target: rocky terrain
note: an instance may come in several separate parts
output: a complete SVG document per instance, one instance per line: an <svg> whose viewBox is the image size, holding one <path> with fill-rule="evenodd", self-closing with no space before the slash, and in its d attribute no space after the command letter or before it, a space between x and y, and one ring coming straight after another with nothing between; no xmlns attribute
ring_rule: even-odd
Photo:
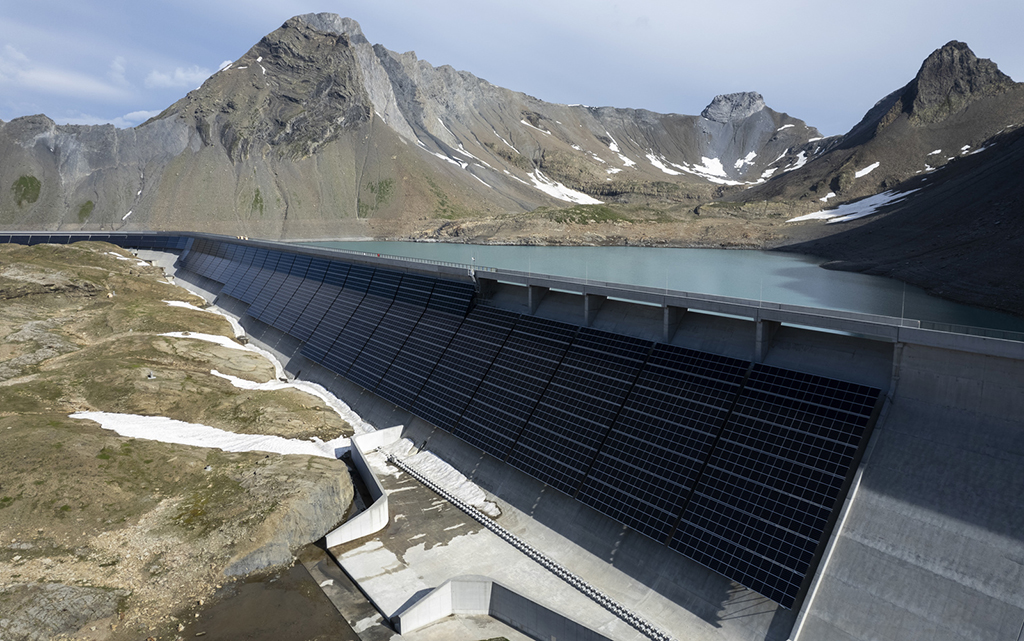
<svg viewBox="0 0 1024 641"><path fill-rule="evenodd" d="M419 60L413 52L399 54L369 43L355 22L332 14L311 14L291 19L227 67L152 120L134 128L58 126L42 115L0 124L0 184L13 186L0 192L0 225L10 228L113 229L191 229L268 238L389 237L425 232L449 221L474 220L579 204L653 205L655 215L665 218L766 179L827 148L817 131L800 120L771 110L757 93L717 96L699 117L639 110L554 104L492 84L469 73Z"/></svg>
<svg viewBox="0 0 1024 641"><path fill-rule="evenodd" d="M355 21L322 12L294 17L155 118L135 128L58 126L41 114L0 123L0 188L0 229L193 230L270 239L384 239L483 243L671 246L798 249L838 260L836 266L896 276L950 297L1024 313L1011 294L988 282L1005 282L1018 256L1003 239L1019 234L1020 181L999 186L982 177L1016 165L1006 140L1024 124L1024 87L956 40L936 49L907 84L881 99L846 135L825 138L806 122L771 109L757 92L719 95L698 115L660 114L642 110L555 104L494 85L473 75L370 44ZM886 193L888 205L871 208L881 221L899 198L904 216L869 236L843 233L850 227L873 229L874 222L787 221ZM950 202L987 203L994 187L1007 214L994 234L972 227L970 216L946 215L940 235L926 222ZM970 165L978 179L957 181L957 199L935 198L936 184L960 173L955 165ZM973 261L948 259L964 249L961 239L973 238L969 254L984 258L996 271L978 271ZM912 217L918 234L900 234Z"/></svg>
<svg viewBox="0 0 1024 641"><path fill-rule="evenodd" d="M95 242L70 245L0 246L0 639L46 639L61 635L93 639L174 638L188 616L220 587L260 569L290 565L298 548L321 537L342 519L353 498L350 477L343 461L311 456L238 453L122 437L91 421L69 418L73 412L87 410L168 417L239 433L326 440L353 433L349 425L317 398L291 388L271 392L239 389L210 370L258 382L274 380L275 368L258 353L164 333L185 332L234 336L224 317L166 305L168 300L203 305L203 301L167 281L162 271L115 247Z"/></svg>

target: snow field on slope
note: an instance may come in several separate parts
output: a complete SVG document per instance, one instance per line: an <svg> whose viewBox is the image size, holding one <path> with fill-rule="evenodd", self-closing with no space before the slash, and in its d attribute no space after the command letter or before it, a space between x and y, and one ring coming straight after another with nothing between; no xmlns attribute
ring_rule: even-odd
<svg viewBox="0 0 1024 641"><path fill-rule="evenodd" d="M877 212L881 207L899 202L920 189L916 189L900 193L892 191L883 192L856 202L843 204L833 210L822 210L787 220L786 222L800 222L810 220L825 220L828 224L846 222L871 215Z"/></svg>
<svg viewBox="0 0 1024 641"><path fill-rule="evenodd" d="M146 416L100 412L83 411L69 415L70 418L95 421L105 429L113 431L124 437L141 439L199 447L213 448L231 452L245 452L256 451L280 454L312 455L327 458L337 458L338 450L347 449L350 444L346 436L325 443L314 437L309 441L266 435L237 434L200 424L188 423L160 416Z"/></svg>

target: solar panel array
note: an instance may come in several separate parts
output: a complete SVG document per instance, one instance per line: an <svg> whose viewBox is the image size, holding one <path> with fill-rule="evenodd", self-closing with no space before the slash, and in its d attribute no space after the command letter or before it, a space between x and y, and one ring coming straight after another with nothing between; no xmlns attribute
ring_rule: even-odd
<svg viewBox="0 0 1024 641"><path fill-rule="evenodd" d="M820 549L881 392L876 389L473 304L472 284L198 238L184 257L186 268L225 284L223 292L250 303L249 314L303 341L303 355L612 518L788 608L792 607Z"/></svg>
<svg viewBox="0 0 1024 641"><path fill-rule="evenodd" d="M163 250L183 250L187 248L190 238L186 236L151 233L124 233L78 232L10 233L0 232L0 244L18 244L22 245L53 244L67 244L84 241L108 242L125 248Z"/></svg>

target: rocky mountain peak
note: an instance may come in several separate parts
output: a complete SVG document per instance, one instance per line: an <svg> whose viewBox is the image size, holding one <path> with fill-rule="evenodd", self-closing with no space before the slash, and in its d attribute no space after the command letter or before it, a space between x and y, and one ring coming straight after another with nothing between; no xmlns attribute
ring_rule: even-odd
<svg viewBox="0 0 1024 641"><path fill-rule="evenodd" d="M358 44L368 43L357 21L333 13L324 12L303 14L294 18L321 32L348 36L351 42Z"/></svg>
<svg viewBox="0 0 1024 641"><path fill-rule="evenodd" d="M716 96L710 104L702 111L701 116L709 120L724 123L728 123L742 120L762 110L766 106L762 96L756 92L742 92Z"/></svg>
<svg viewBox="0 0 1024 641"><path fill-rule="evenodd" d="M936 122L959 110L977 98L1001 93L1015 84L1011 78L1000 71L995 63L987 59L979 59L964 42L951 41L927 57L911 85L904 102L914 120L920 122Z"/></svg>

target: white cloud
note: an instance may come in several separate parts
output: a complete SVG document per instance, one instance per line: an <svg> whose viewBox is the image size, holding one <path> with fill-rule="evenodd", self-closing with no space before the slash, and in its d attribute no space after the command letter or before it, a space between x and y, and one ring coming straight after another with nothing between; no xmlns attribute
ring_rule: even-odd
<svg viewBox="0 0 1024 641"><path fill-rule="evenodd" d="M11 45L6 45L0 56L0 87L13 91L30 90L78 99L96 99L113 102L122 101L130 97L130 92L126 86L116 86L100 78L84 73L36 63Z"/></svg>
<svg viewBox="0 0 1024 641"><path fill-rule="evenodd" d="M187 68L177 67L171 74L155 70L151 71L145 80L145 87L150 88L195 88L202 84L211 74L210 70L196 66Z"/></svg>
<svg viewBox="0 0 1024 641"><path fill-rule="evenodd" d="M160 114L160 110L142 110L111 118L107 118L86 114L80 114L63 118L55 117L54 121L58 124L85 125L111 124L118 128L132 128Z"/></svg>
<svg viewBox="0 0 1024 641"><path fill-rule="evenodd" d="M129 84L125 76L126 70L126 59L122 56L116 56L110 65L110 69L108 73L108 77L117 84L125 85Z"/></svg>
<svg viewBox="0 0 1024 641"><path fill-rule="evenodd" d="M36 63L12 45L6 45L0 55L0 87L13 92L25 89L80 99L96 99L108 101L123 101L131 95L126 87L119 87L89 74Z"/></svg>

